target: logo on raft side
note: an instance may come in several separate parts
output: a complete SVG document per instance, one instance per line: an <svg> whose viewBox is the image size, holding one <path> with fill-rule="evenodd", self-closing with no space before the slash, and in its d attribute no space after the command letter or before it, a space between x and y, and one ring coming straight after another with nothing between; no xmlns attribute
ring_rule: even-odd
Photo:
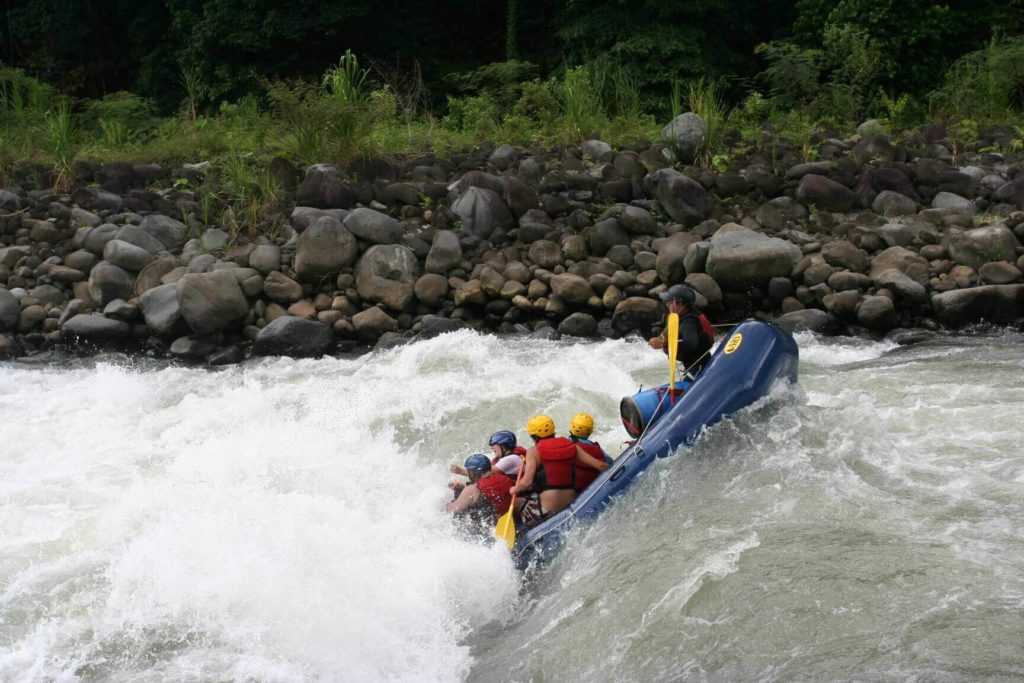
<svg viewBox="0 0 1024 683"><path fill-rule="evenodd" d="M742 333L737 333L732 336L728 341L724 350L724 354L731 354L737 350L740 346L742 342L743 338Z"/></svg>

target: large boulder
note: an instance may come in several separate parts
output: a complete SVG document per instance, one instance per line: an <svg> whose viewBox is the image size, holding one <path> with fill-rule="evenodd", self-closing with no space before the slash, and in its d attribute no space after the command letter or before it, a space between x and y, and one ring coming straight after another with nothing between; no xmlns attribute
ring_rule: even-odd
<svg viewBox="0 0 1024 683"><path fill-rule="evenodd" d="M737 290L753 285L763 285L773 277L788 276L802 255L799 247L787 241L747 230L731 230L717 233L710 240L711 245L705 268L706 272L723 288Z"/></svg>
<svg viewBox="0 0 1024 683"><path fill-rule="evenodd" d="M248 303L236 277L230 271L220 270L203 273L191 273L184 276L178 283L178 295L182 316L190 328L197 334L204 335L238 326L248 313Z"/></svg>
<svg viewBox="0 0 1024 683"><path fill-rule="evenodd" d="M626 205L622 205L615 210L620 223L627 232L634 235L653 235L658 233L659 229L659 225L653 216L646 210L638 206Z"/></svg>
<svg viewBox="0 0 1024 683"><path fill-rule="evenodd" d="M681 232L673 235L663 242L657 254L655 268L659 278L663 283L671 285L682 281L686 275L685 259L691 246L700 239L694 234L689 232Z"/></svg>
<svg viewBox="0 0 1024 683"><path fill-rule="evenodd" d="M157 254L166 249L162 242L138 225L126 225L119 228L113 239L129 243L141 248L152 254Z"/></svg>
<svg viewBox="0 0 1024 683"><path fill-rule="evenodd" d="M116 340L127 337L131 329L128 323L113 318L109 318L99 313L79 314L73 316L64 323L61 328L66 338L82 341L92 341L99 342Z"/></svg>
<svg viewBox="0 0 1024 683"><path fill-rule="evenodd" d="M372 244L397 244L401 239L404 231L400 223L394 218L376 210L361 207L349 212L344 221L344 227L357 237Z"/></svg>
<svg viewBox="0 0 1024 683"><path fill-rule="evenodd" d="M1004 203L1013 204L1020 208L1024 208L1024 175L1020 175L996 189L992 196L993 201Z"/></svg>
<svg viewBox="0 0 1024 683"><path fill-rule="evenodd" d="M12 330L17 327L20 315L21 307L17 298L6 289L0 289L0 332Z"/></svg>
<svg viewBox="0 0 1024 683"><path fill-rule="evenodd" d="M876 330L887 331L896 327L898 322L894 305L888 297L882 296L865 296L857 308L856 313L858 322L865 327Z"/></svg>
<svg viewBox="0 0 1024 683"><path fill-rule="evenodd" d="M630 244L630 235L622 226L617 218L609 218L597 222L586 230L587 240L590 252L597 256L604 256L613 246Z"/></svg>
<svg viewBox="0 0 1024 683"><path fill-rule="evenodd" d="M946 325L957 327L982 321L1000 324L1014 323L1024 317L1024 284L1012 284L1010 285L989 285L964 289L958 289L938 294L932 296L932 304L938 319Z"/></svg>
<svg viewBox="0 0 1024 683"><path fill-rule="evenodd" d="M135 278L131 273L107 261L101 261L90 271L89 284L89 293L94 302L99 306L103 306L116 299L129 299L134 292Z"/></svg>
<svg viewBox="0 0 1024 683"><path fill-rule="evenodd" d="M355 269L356 288L361 298L366 301L383 304L392 310L399 311L405 310L413 300L415 283L420 274L419 263L412 249L401 245L376 245L368 249L361 257Z"/></svg>
<svg viewBox="0 0 1024 683"><path fill-rule="evenodd" d="M801 179L796 192L796 199L806 205L815 207L820 210L836 212L847 212L854 206L855 196L851 189L841 184L824 176L813 174L807 174Z"/></svg>
<svg viewBox="0 0 1024 683"><path fill-rule="evenodd" d="M825 311L818 309L804 309L783 314L774 321L776 325L790 332L810 331L820 333L825 333L835 326L836 320Z"/></svg>
<svg viewBox="0 0 1024 683"><path fill-rule="evenodd" d="M268 274L264 280L263 287L264 293L271 299L276 302L284 304L289 304L299 300L302 296L303 292L302 287L299 283L278 271L273 271Z"/></svg>
<svg viewBox="0 0 1024 683"><path fill-rule="evenodd" d="M180 251L186 242L187 229L184 224L170 217L158 214L153 214L143 218L139 226L143 230L159 241L167 251Z"/></svg>
<svg viewBox="0 0 1024 683"><path fill-rule="evenodd" d="M398 328L398 322L379 307L372 307L354 315L351 320L357 338L366 343L372 343L388 332L395 332Z"/></svg>
<svg viewBox="0 0 1024 683"><path fill-rule="evenodd" d="M172 283L154 287L146 290L141 296L139 302L146 325L153 334L159 337L167 339L177 338L187 332L187 326L181 313L181 307L178 295L178 283Z"/></svg>
<svg viewBox="0 0 1024 683"><path fill-rule="evenodd" d="M890 268L894 268L902 272L921 285L927 285L929 280L929 270L928 261L918 254L903 247L894 246L875 254L871 261L868 275L873 279Z"/></svg>
<svg viewBox="0 0 1024 683"><path fill-rule="evenodd" d="M324 168L311 168L300 184L296 192L296 205L323 209L348 209L356 203L356 195L332 170Z"/></svg>
<svg viewBox="0 0 1024 683"><path fill-rule="evenodd" d="M585 305L594 294L588 280L580 276L568 273L551 276L550 285L553 293L570 305L581 306Z"/></svg>
<svg viewBox="0 0 1024 683"><path fill-rule="evenodd" d="M568 316L559 324L557 329L560 334L569 336L582 337L592 337L596 335L598 328L597 320L590 314L582 312L577 312Z"/></svg>
<svg viewBox="0 0 1024 683"><path fill-rule="evenodd" d="M539 240L530 245L528 255L530 260L536 265L543 268L550 269L562 263L563 256L561 248L557 243L547 240Z"/></svg>
<svg viewBox="0 0 1024 683"><path fill-rule="evenodd" d="M646 297L629 297L619 302L615 307L612 320L613 329L622 334L632 331L637 331L644 335L649 334L651 327L659 322L664 312L664 307L659 301Z"/></svg>
<svg viewBox="0 0 1024 683"><path fill-rule="evenodd" d="M501 196L495 191L478 187L469 187L451 206L451 210L460 220L463 233L487 239L496 228L509 229L514 223L513 216Z"/></svg>
<svg viewBox="0 0 1024 683"><path fill-rule="evenodd" d="M977 208L971 200L957 194L950 192L943 191L937 193L932 200L932 208L944 210L968 216L972 216L976 214Z"/></svg>
<svg viewBox="0 0 1024 683"><path fill-rule="evenodd" d="M1017 257L1016 249L1020 244L1012 232L1002 222L962 231L949 232L946 242L946 247L951 258L958 263L977 269L986 263L994 261L1015 261Z"/></svg>
<svg viewBox="0 0 1024 683"><path fill-rule="evenodd" d="M443 302L449 291L449 284L447 278L440 274L436 273L428 273L421 276L414 285L414 294L419 301L428 306L437 307Z"/></svg>
<svg viewBox="0 0 1024 683"><path fill-rule="evenodd" d="M927 295L925 287L897 269L891 268L880 273L873 278L874 283L877 287L889 289L896 294L898 301L915 304L920 304L927 301Z"/></svg>
<svg viewBox="0 0 1024 683"><path fill-rule="evenodd" d="M283 316L274 320L260 330L254 342L253 351L256 355L270 356L275 355L298 357L311 357L323 355L332 345L332 334L330 328L319 322L291 316Z"/></svg>
<svg viewBox="0 0 1024 683"><path fill-rule="evenodd" d="M672 147L674 147L678 158L683 164L692 164L701 145L708 133L708 124L704 119L694 112L686 112L677 116L661 130L661 137L669 141Z"/></svg>
<svg viewBox="0 0 1024 683"><path fill-rule="evenodd" d="M673 169L659 169L644 177L643 186L646 193L656 199L673 220L692 226L708 218L711 214L712 204L710 195L701 184Z"/></svg>
<svg viewBox="0 0 1024 683"><path fill-rule="evenodd" d="M324 278L335 275L355 262L358 251L357 238L334 217L325 216L320 218L299 235L297 240L294 267L297 278L309 282L318 282Z"/></svg>
<svg viewBox="0 0 1024 683"><path fill-rule="evenodd" d="M436 233L425 261L425 271L429 273L443 274L460 263L463 255L460 241L454 231L442 230Z"/></svg>
<svg viewBox="0 0 1024 683"><path fill-rule="evenodd" d="M806 207L792 197L782 196L771 200L759 206L755 213L755 218L761 226L773 230L779 230L791 224L805 220L808 216L808 211Z"/></svg>

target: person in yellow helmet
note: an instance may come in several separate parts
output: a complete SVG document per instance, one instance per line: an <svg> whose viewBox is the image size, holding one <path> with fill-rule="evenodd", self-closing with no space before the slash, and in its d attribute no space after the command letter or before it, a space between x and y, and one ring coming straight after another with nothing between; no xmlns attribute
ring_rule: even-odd
<svg viewBox="0 0 1024 683"><path fill-rule="evenodd" d="M569 439L577 444L589 455L610 465L612 461L599 444L588 439L594 430L594 421L592 415L585 413L577 413L570 422ZM582 492L601 472L584 465L576 464L576 490Z"/></svg>
<svg viewBox="0 0 1024 683"><path fill-rule="evenodd" d="M527 450L524 470L519 484L510 490L517 496L527 493L523 498L516 500L522 523L529 528L535 526L551 515L567 507L577 495L576 480L577 463L602 472L608 464L591 456L571 439L555 436L555 424L548 415L536 415L527 422L527 432L535 443ZM543 481L534 489L535 480L542 469Z"/></svg>

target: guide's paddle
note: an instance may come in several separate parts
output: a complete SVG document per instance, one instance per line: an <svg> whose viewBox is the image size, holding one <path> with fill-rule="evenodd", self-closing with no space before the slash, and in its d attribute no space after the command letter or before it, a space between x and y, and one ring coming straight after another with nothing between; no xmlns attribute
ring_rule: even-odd
<svg viewBox="0 0 1024 683"><path fill-rule="evenodd" d="M516 531L513 517L515 506L515 494L513 494L508 510L498 520L495 531L495 536L499 539L505 540L509 550L514 548L516 536ZM521 461L519 470L516 481L517 487L525 467L525 460Z"/></svg>
<svg viewBox="0 0 1024 683"><path fill-rule="evenodd" d="M670 396L674 396L676 380L677 364L677 357L679 333L679 317L677 313L670 313L668 317L668 357L670 369Z"/></svg>

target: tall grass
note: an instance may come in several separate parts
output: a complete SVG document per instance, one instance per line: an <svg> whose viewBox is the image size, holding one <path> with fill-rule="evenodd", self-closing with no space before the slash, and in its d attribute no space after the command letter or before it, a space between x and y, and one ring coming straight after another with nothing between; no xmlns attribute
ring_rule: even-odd
<svg viewBox="0 0 1024 683"><path fill-rule="evenodd" d="M48 111L44 120L46 149L51 153L54 159L54 169L55 175L54 186L61 188L68 186L71 182L72 167L77 154L76 138L77 128L72 117L71 106L67 100L61 100L54 108Z"/></svg>
<svg viewBox="0 0 1024 683"><path fill-rule="evenodd" d="M566 70L562 80L561 91L563 106L563 128L568 140L574 142L580 141L594 134L595 129L600 121L598 114L599 102L588 70L582 67L576 67Z"/></svg>
<svg viewBox="0 0 1024 683"><path fill-rule="evenodd" d="M939 115L973 119L987 124L1004 122L1012 108L1024 106L1024 36L991 41L985 48L965 55L955 62L947 72L943 86L931 93L929 100L934 113Z"/></svg>
<svg viewBox="0 0 1024 683"><path fill-rule="evenodd" d="M706 133L697 150L696 157L696 162L704 168L711 168L715 155L721 150L727 122L729 111L720 88L714 83L701 78L690 84L687 94L687 103L691 111L701 117L707 125Z"/></svg>

